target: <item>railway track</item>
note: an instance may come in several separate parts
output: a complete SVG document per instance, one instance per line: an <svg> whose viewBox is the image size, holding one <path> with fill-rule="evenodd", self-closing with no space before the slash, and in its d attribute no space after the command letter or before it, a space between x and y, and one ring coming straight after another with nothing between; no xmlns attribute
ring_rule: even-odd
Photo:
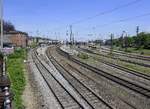
<svg viewBox="0 0 150 109"><path fill-rule="evenodd" d="M110 74L95 67L89 65L74 58L67 53L63 51L59 48L57 49L58 53L61 53L59 54L63 55L72 61L82 66L83 67L84 67L104 77L112 81L125 87L138 93L146 97L146 98L150 98L150 90L138 85L128 81L120 78L111 74Z"/></svg>
<svg viewBox="0 0 150 109"><path fill-rule="evenodd" d="M59 104L62 109L83 109L83 106L72 96L60 82L52 75L49 71L41 62L39 58L38 58L36 53L34 51L34 54L32 54L32 57L37 68L41 74L47 85L57 100Z"/></svg>
<svg viewBox="0 0 150 109"><path fill-rule="evenodd" d="M129 54L121 51L113 50L113 52L119 55L120 55L132 58L143 60L150 61L150 57L148 56L144 56L132 54ZM110 50L111 49L107 48L109 49L101 48L102 49L108 53Z"/></svg>
<svg viewBox="0 0 150 109"><path fill-rule="evenodd" d="M87 63L92 66L94 66L97 68L102 69L104 71L109 73L113 75L121 78L132 83L137 84L140 86L141 86L147 89L150 89L149 85L150 81L150 75L148 75L148 74L133 70L126 67L124 67L111 61L107 61L107 59L99 58L96 57L90 53L89 52L89 57L90 55L91 59L95 60L96 64L95 62L95 65L94 65L90 62L91 61L87 62L83 60L83 62ZM86 53L88 52L83 51ZM79 49L78 52L80 52ZM100 64L100 68L99 66Z"/></svg>
<svg viewBox="0 0 150 109"><path fill-rule="evenodd" d="M110 62L99 59L96 59L99 61L105 64L110 66L121 70L126 72L137 76L145 79L150 81L150 75L145 74L131 69L125 67L112 63L110 63Z"/></svg>
<svg viewBox="0 0 150 109"><path fill-rule="evenodd" d="M108 92L105 91L105 95L104 92L102 95L98 93L97 92L98 89L101 93L100 89L101 90L103 91L104 89L106 90L110 90L108 89L106 89L95 81L98 81L96 80L92 77L86 73L79 70L77 66L76 68L75 65L69 62L69 63L64 61L67 59L65 57L61 57L63 58L62 60L58 62L58 60L56 60L60 57L55 55L53 56L57 56L55 57L57 58L51 57L54 58L54 61L57 61L58 65L59 63L62 68L63 66L63 69L69 73L68 71L70 71L70 72L73 77L74 78L79 80L77 81L80 81L92 90L94 94L95 93L98 97L99 95L101 99L101 96L103 100L115 109L117 108L115 107L119 108L119 107L123 109L128 109L126 108L131 109L129 108L133 109L137 109L133 104L128 101L124 100L117 95L112 94L114 95L113 96ZM74 80L72 79L69 81L74 82ZM109 95L112 98L108 98ZM112 100L113 100L113 102L109 102ZM99 88L99 87L103 87L104 88ZM53 51L52 49L51 51ZM79 75L79 79L78 77ZM63 73L64 75L64 72Z"/></svg>
<svg viewBox="0 0 150 109"><path fill-rule="evenodd" d="M128 62L134 64L140 65L146 67L150 67L150 65L148 64L141 63L129 60L119 58L115 57L111 57L113 59L119 59L121 61ZM80 48L80 50L93 54L106 57L111 58L109 56L103 55L105 54L96 53L90 50L82 48Z"/></svg>
<svg viewBox="0 0 150 109"><path fill-rule="evenodd" d="M99 58L95 59L98 60L98 61L107 65L121 70L134 75L145 79L150 81L150 75L142 73L138 71L133 70L126 67L124 67L120 65L106 61L107 60L97 59ZM88 52L89 54L89 51ZM91 51L91 53L92 53L92 52Z"/></svg>
<svg viewBox="0 0 150 109"><path fill-rule="evenodd" d="M49 53L51 52L47 52L47 55L50 60L57 69L58 70L60 71L63 76L72 86L73 87L75 88L78 93L80 93L80 94L87 102L93 109L113 109L113 107L111 106L100 97L97 95L89 88L85 85L78 79L74 76L64 67L66 65L62 65L55 59L56 58Z"/></svg>

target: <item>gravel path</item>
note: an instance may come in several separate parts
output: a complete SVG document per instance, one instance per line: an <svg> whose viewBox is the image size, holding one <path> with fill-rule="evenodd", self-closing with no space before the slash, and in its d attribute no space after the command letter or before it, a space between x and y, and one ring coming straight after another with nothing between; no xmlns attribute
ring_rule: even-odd
<svg viewBox="0 0 150 109"><path fill-rule="evenodd" d="M27 69L25 73L26 83L25 89L23 93L22 100L23 98L23 105L24 105L26 109L41 109L37 107L40 107L40 103L41 104L38 98L37 87L34 86L36 86L33 80L32 76L30 72L31 72L29 64L27 62L26 66L26 70Z"/></svg>
<svg viewBox="0 0 150 109"><path fill-rule="evenodd" d="M61 109L56 100L54 96L50 90L49 89L45 82L40 73L37 69L33 61L31 56L31 52L29 52L28 62L29 74L29 84L27 84L26 89L24 93L24 96L23 97L25 105L27 109ZM30 89L31 87L31 91Z"/></svg>

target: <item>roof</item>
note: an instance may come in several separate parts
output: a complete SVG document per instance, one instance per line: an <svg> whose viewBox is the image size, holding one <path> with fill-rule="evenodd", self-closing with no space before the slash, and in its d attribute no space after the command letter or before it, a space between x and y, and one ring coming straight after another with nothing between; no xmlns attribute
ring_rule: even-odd
<svg viewBox="0 0 150 109"><path fill-rule="evenodd" d="M28 36L29 35L25 32L19 31L11 31L4 33L7 34L23 34Z"/></svg>

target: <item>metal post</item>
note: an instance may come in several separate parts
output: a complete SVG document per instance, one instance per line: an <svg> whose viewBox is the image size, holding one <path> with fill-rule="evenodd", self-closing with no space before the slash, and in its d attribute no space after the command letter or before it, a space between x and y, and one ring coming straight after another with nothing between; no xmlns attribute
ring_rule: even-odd
<svg viewBox="0 0 150 109"><path fill-rule="evenodd" d="M125 46L124 35L125 37L126 31L123 31L122 34L122 48L126 47Z"/></svg>
<svg viewBox="0 0 150 109"><path fill-rule="evenodd" d="M138 25L136 31L137 36L138 38L139 31L139 27Z"/></svg>
<svg viewBox="0 0 150 109"><path fill-rule="evenodd" d="M137 38L139 35L139 27L138 25L136 30ZM141 43L140 39L137 43L137 47L140 47Z"/></svg>
<svg viewBox="0 0 150 109"><path fill-rule="evenodd" d="M5 56L3 59L3 68L2 75L5 76L6 75L5 72L5 66L6 68L5 63Z"/></svg>
<svg viewBox="0 0 150 109"><path fill-rule="evenodd" d="M101 39L101 34L99 34L100 42L99 41L100 47L101 49L101 43L102 37Z"/></svg>
<svg viewBox="0 0 150 109"><path fill-rule="evenodd" d="M57 33L55 31L55 37L56 39L55 40L57 41Z"/></svg>
<svg viewBox="0 0 150 109"><path fill-rule="evenodd" d="M1 11L0 15L1 13L0 17L1 15L1 51L3 48L3 0L0 0Z"/></svg>
<svg viewBox="0 0 150 109"><path fill-rule="evenodd" d="M73 44L72 37L72 25L70 25L70 40L71 46Z"/></svg>
<svg viewBox="0 0 150 109"><path fill-rule="evenodd" d="M111 48L110 53L112 56L113 52L113 42L114 34L111 34Z"/></svg>
<svg viewBox="0 0 150 109"><path fill-rule="evenodd" d="M128 36L126 32L125 39L125 50L127 53L128 41Z"/></svg>

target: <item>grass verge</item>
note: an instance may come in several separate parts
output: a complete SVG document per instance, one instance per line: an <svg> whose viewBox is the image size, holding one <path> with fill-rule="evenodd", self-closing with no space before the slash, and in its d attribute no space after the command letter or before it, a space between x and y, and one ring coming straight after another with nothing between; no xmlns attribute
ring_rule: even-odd
<svg viewBox="0 0 150 109"><path fill-rule="evenodd" d="M24 107L22 103L22 99L21 97L25 88L26 81L25 80L24 71L25 67L24 62L23 62L26 57L26 50L24 49L20 49L18 50L17 50L12 54L8 56L7 65L7 71L9 72L9 76L11 81L11 90L13 91L14 95L14 108L17 109L23 109Z"/></svg>

